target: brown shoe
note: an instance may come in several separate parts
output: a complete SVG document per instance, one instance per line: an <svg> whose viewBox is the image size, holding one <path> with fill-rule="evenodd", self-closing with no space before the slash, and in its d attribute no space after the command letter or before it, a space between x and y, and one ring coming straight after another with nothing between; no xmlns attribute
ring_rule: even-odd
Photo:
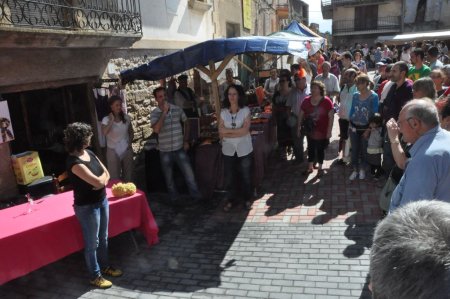
<svg viewBox="0 0 450 299"><path fill-rule="evenodd" d="M98 277L93 280L90 281L90 284L94 286L102 289L106 289L111 287L112 286L112 282L103 278L100 274Z"/></svg>
<svg viewBox="0 0 450 299"><path fill-rule="evenodd" d="M123 272L119 269L117 269L113 267L109 266L101 271L103 275L106 275L112 277L118 277L122 276Z"/></svg>

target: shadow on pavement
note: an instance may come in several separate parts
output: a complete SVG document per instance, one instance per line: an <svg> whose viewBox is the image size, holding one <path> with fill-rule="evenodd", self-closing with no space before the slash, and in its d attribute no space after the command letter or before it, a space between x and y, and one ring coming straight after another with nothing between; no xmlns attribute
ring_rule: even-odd
<svg viewBox="0 0 450 299"><path fill-rule="evenodd" d="M227 253L235 241L249 212L237 207L233 208L229 213L221 212L222 206L220 199L215 199L214 202L187 207L178 207L171 209L161 218L157 220L160 227L160 243L149 248L145 244L143 239L139 241L141 251L137 254L130 251L120 253L121 265L126 275L117 280L116 285L123 288L139 290L145 292L164 292L164 294L172 292L194 292L208 288L218 288L221 284L221 275L224 270L235 265L235 260L226 258ZM155 207L156 212L161 208ZM142 278L142 285L138 282Z"/></svg>
<svg viewBox="0 0 450 299"><path fill-rule="evenodd" d="M311 219L311 223L317 225L323 225L332 221L345 222L347 226L344 234L346 238L355 242L343 251L344 256L350 258L356 258L364 254L365 250L371 246L374 227L381 216L381 212L378 207L377 196L379 189L375 181L369 178L364 180L349 181L348 178L352 170L349 166L336 164L338 141L334 140L326 150L324 173L322 177L317 177L317 169L307 177L301 174L306 169L307 161L300 166L280 159L272 169L270 181L272 185L266 186L265 192L271 196L266 200L267 209L264 216L270 217L289 212L290 209L294 209L304 216L303 220Z"/></svg>
<svg viewBox="0 0 450 299"><path fill-rule="evenodd" d="M124 276L117 278L109 278L116 286L108 290L96 290L98 296L107 298L108 294L125 296L129 292L141 291L146 292L162 292L167 295L173 292L193 292L210 288L218 288L221 284L221 272L235 264L234 260L226 258L227 252L235 241L248 214L246 210L236 207L227 214L221 211L222 206L220 197L209 202L185 207L181 206L170 207L154 201L151 194L147 197L160 229L160 243L150 247L147 244L143 235L135 232L127 232L110 239L109 246L110 264L124 270ZM79 251L65 258L8 283L0 287L0 298L57 298L56 293L63 297L78 298L94 289L89 286L83 252ZM137 249L133 244L135 239L137 243Z"/></svg>

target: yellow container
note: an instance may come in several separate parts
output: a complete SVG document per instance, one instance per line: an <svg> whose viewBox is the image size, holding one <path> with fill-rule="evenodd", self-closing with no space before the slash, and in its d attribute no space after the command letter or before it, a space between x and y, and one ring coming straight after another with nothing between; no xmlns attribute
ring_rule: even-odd
<svg viewBox="0 0 450 299"><path fill-rule="evenodd" d="M34 151L28 151L26 152L11 156L12 164L16 178L17 183L20 184L26 185L40 178L44 177L42 166L39 157L38 152Z"/></svg>

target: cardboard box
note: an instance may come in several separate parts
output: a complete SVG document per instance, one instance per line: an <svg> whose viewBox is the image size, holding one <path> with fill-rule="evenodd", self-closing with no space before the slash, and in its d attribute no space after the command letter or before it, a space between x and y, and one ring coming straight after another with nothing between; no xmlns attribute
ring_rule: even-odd
<svg viewBox="0 0 450 299"><path fill-rule="evenodd" d="M28 151L26 152L11 156L13 169L15 174L17 183L19 184L26 185L40 178L44 177L42 166L39 157L38 152L32 151Z"/></svg>

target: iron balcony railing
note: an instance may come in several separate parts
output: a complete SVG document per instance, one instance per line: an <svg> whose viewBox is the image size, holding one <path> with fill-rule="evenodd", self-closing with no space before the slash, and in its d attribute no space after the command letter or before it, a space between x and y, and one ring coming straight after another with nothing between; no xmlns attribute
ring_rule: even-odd
<svg viewBox="0 0 450 299"><path fill-rule="evenodd" d="M356 5L366 4L368 5L384 3L389 2L388 0L322 0L321 3L322 8L330 8L333 6L340 6L349 5L347 6Z"/></svg>
<svg viewBox="0 0 450 299"><path fill-rule="evenodd" d="M390 17L385 17L375 18L372 22L371 20L357 19L334 21L332 25L333 34L340 33L344 33L362 31L380 31L395 30L399 30L401 25L401 16L388 16Z"/></svg>
<svg viewBox="0 0 450 299"><path fill-rule="evenodd" d="M121 34L142 35L142 23L140 9L139 0L33 0L0 0L0 27L23 27L43 29L64 30L81 30L91 32L119 33Z"/></svg>

